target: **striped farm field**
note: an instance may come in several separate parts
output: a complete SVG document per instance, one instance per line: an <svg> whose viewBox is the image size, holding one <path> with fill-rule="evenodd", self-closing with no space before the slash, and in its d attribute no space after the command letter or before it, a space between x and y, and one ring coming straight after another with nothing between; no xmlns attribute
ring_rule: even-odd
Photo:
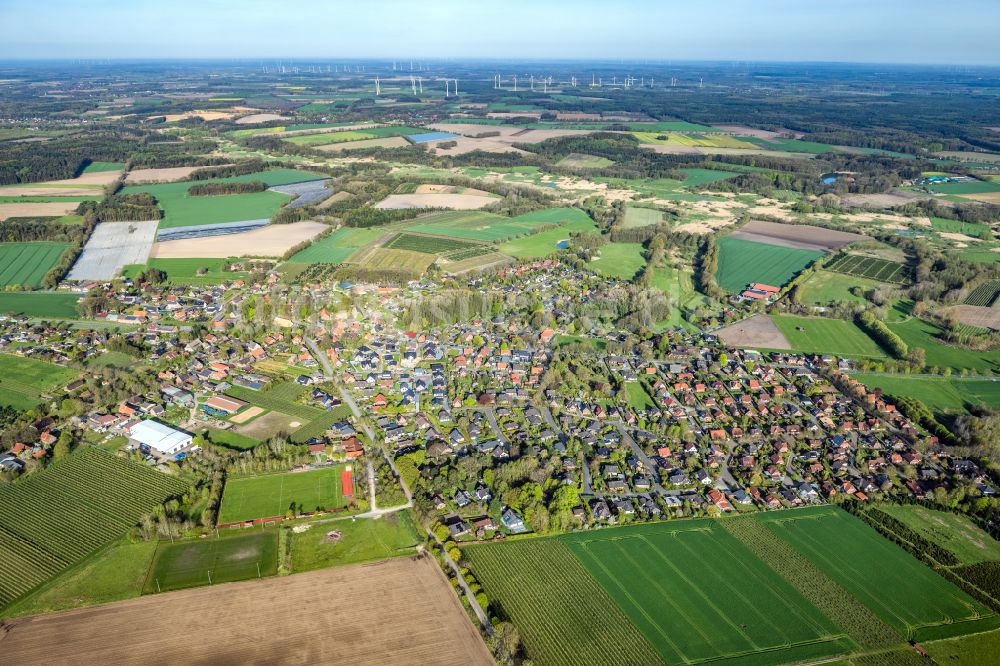
<svg viewBox="0 0 1000 666"><path fill-rule="evenodd" d="M504 241L536 233L542 227L568 225L585 221L592 223L588 215L580 209L572 208L555 208L536 211L511 218L477 211L452 211L434 214L418 218L415 224L410 224L406 228L411 231L442 236L450 236L463 239L493 242Z"/></svg>
<svg viewBox="0 0 1000 666"><path fill-rule="evenodd" d="M15 285L24 285L31 288L40 287L45 274L58 263L60 258L69 246L63 243L49 242L28 242L22 243L0 243L0 288Z"/></svg>
<svg viewBox="0 0 1000 666"><path fill-rule="evenodd" d="M859 255L845 254L836 258L825 267L828 270L887 283L904 284L908 281L908 270L905 265L899 263L878 258Z"/></svg>
<svg viewBox="0 0 1000 666"><path fill-rule="evenodd" d="M11 406L20 409L29 409L38 405L41 401L42 394L70 381L79 375L78 371L41 360L8 354L0 354L0 405Z"/></svg>
<svg viewBox="0 0 1000 666"><path fill-rule="evenodd" d="M0 505L5 508L0 514L0 608L112 541L121 537L159 503L186 490L186 483L148 467L94 448L85 448L43 470L0 488Z"/></svg>
<svg viewBox="0 0 1000 666"><path fill-rule="evenodd" d="M717 278L721 288L730 292L742 291L751 283L756 282L781 287L812 262L824 256L822 252L804 249L792 248L729 237L723 237L717 241L719 248L719 256Z"/></svg>
<svg viewBox="0 0 1000 666"><path fill-rule="evenodd" d="M388 241L384 247L401 250L406 250L431 254L444 254L457 251L462 251L482 248L481 244L445 237L422 235L404 232L397 235Z"/></svg>
<svg viewBox="0 0 1000 666"><path fill-rule="evenodd" d="M529 655L539 664L634 664L676 663L765 664L814 659L850 651L856 645L811 603L713 520L687 520L466 548L465 553L489 597L515 622Z"/></svg>
<svg viewBox="0 0 1000 666"><path fill-rule="evenodd" d="M966 298L963 303L968 305L984 307L991 307L1000 294L1000 280L991 280L975 288Z"/></svg>

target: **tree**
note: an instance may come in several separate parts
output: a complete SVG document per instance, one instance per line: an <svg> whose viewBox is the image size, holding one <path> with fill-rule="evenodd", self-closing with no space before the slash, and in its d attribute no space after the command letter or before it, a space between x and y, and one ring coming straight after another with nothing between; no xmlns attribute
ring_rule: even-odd
<svg viewBox="0 0 1000 666"><path fill-rule="evenodd" d="M63 430L60 435L53 449L53 458L56 460L63 458L70 453L72 441L72 436L68 430Z"/></svg>

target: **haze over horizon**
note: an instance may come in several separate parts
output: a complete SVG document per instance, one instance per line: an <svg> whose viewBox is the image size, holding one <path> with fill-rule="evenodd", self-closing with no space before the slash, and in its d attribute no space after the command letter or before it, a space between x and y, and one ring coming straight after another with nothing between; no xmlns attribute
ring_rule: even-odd
<svg viewBox="0 0 1000 666"><path fill-rule="evenodd" d="M1000 22L1000 3L978 0L963 2L960 11L941 11L940 3L924 0L871 2L848 0L822 5L783 0L707 0L701 3L628 0L622 2L551 0L542 3L512 0L502 4L468 4L452 0L431 0L420 4L398 0L370 0L364 3L333 3L305 0L293 6L259 0L177 0L169 5L103 0L85 3L56 0L39 5L0 0L0 22L17 33L0 44L0 59L143 58L510 58L836 62L915 64L1000 65L1000 42L995 35Z"/></svg>

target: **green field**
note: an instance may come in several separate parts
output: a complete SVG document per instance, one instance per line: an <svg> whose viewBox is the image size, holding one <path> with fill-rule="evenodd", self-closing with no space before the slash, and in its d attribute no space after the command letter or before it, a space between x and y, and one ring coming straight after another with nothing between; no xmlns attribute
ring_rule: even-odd
<svg viewBox="0 0 1000 666"><path fill-rule="evenodd" d="M761 514L757 516L766 526L908 639L919 641L953 636L996 628L997 616L896 545L882 537L860 520L835 507L818 507L804 510Z"/></svg>
<svg viewBox="0 0 1000 666"><path fill-rule="evenodd" d="M58 264L61 257L69 247L66 243L46 242L0 243L0 288L16 285L23 285L30 288L37 288L41 286L42 280L48 271Z"/></svg>
<svg viewBox="0 0 1000 666"><path fill-rule="evenodd" d="M925 185L926 188L936 193L957 195L976 194L995 192L1000 192L1000 186L994 183L976 180L978 181L966 182L934 183Z"/></svg>
<svg viewBox="0 0 1000 666"><path fill-rule="evenodd" d="M899 335L911 349L916 347L923 348L926 353L926 365L930 367L962 369L991 370L996 371L1000 370L1000 349L986 352L976 352L946 345L939 341L937 337L942 331L937 325L911 316L906 322L888 323L889 328Z"/></svg>
<svg viewBox="0 0 1000 666"><path fill-rule="evenodd" d="M114 171L119 171L123 170L125 166L124 163L114 162L105 162L95 161L97 162L92 162L84 169L82 173L90 173Z"/></svg>
<svg viewBox="0 0 1000 666"><path fill-rule="evenodd" d="M780 151L813 154L821 154L831 152L837 152L839 148L833 145L795 139L779 139L775 138L769 139L747 138L746 141L768 149Z"/></svg>
<svg viewBox="0 0 1000 666"><path fill-rule="evenodd" d="M187 490L187 483L151 468L94 448L84 448L38 472L0 487L0 504L4 509L0 514L0 608L71 566L80 562L105 545L122 537L147 513L164 500Z"/></svg>
<svg viewBox="0 0 1000 666"><path fill-rule="evenodd" d="M166 275L169 282L177 284L209 285L249 278L249 272L243 271L225 271L226 259L201 258L171 258L169 259L151 259L145 264L135 264L123 266L122 277L134 278L138 273L150 268L162 270Z"/></svg>
<svg viewBox="0 0 1000 666"><path fill-rule="evenodd" d="M412 135L429 131L426 129L407 126L390 126L359 130L347 130L328 133L300 135L285 138L284 140L298 145L323 145L369 139Z"/></svg>
<svg viewBox="0 0 1000 666"><path fill-rule="evenodd" d="M1000 652L1000 631L996 631L924 643L922 644L935 663L944 666L982 666L989 663L993 663Z"/></svg>
<svg viewBox="0 0 1000 666"><path fill-rule="evenodd" d="M211 443L233 449L240 450L250 450L260 445L259 441L230 430L221 430L213 428L209 428L206 435Z"/></svg>
<svg viewBox="0 0 1000 666"><path fill-rule="evenodd" d="M385 234L385 230L379 227L367 228L358 228L344 227L337 230L328 236L315 242L311 245L293 256L289 262L310 264L321 263L340 264L358 249L372 242Z"/></svg>
<svg viewBox="0 0 1000 666"><path fill-rule="evenodd" d="M302 472L292 472L231 479L226 484L218 520L219 524L226 524L285 515L294 504L296 513L346 507L350 500L342 495L341 480L342 466L333 466Z"/></svg>
<svg viewBox="0 0 1000 666"><path fill-rule="evenodd" d="M388 559L394 557L413 554L415 547L424 541L409 509L385 515L378 519L341 520L324 523L316 523L307 531L291 535L292 572L300 572L353 563ZM339 531L342 535L336 543L327 542L326 535L333 530Z"/></svg>
<svg viewBox="0 0 1000 666"><path fill-rule="evenodd" d="M157 541L141 541L134 543L122 541L101 550L94 556L69 569L4 610L4 615L11 616L33 615L122 600L140 596L157 545Z"/></svg>
<svg viewBox="0 0 1000 666"><path fill-rule="evenodd" d="M58 389L79 375L79 371L32 358L0 353L0 405L9 406L24 410L37 406L41 401L42 394Z"/></svg>
<svg viewBox="0 0 1000 666"><path fill-rule="evenodd" d="M199 181L185 181L164 184L132 186L123 188L122 193L148 192L155 197L164 214L160 224L160 229L269 218L274 215L292 197L281 193L268 191L245 194L210 196L189 196L187 190L194 183L235 182L263 181L268 186L282 185L322 178L321 174L291 169L275 169L241 176Z"/></svg>
<svg viewBox="0 0 1000 666"><path fill-rule="evenodd" d="M902 522L925 538L943 547L954 554L962 564L971 564L979 562L1000 560L1000 543L983 530L978 527L965 515L944 511L935 510L918 505L879 504L877 508Z"/></svg>
<svg viewBox="0 0 1000 666"><path fill-rule="evenodd" d="M933 217L931 219L932 228L936 231L940 232L959 233L986 240L992 239L992 234L989 224L963 222L959 220L955 220Z"/></svg>
<svg viewBox="0 0 1000 666"><path fill-rule="evenodd" d="M663 213L656 209L628 206L626 209L623 222L625 228L646 226L659 223L663 221Z"/></svg>
<svg viewBox="0 0 1000 666"><path fill-rule="evenodd" d="M160 543L143 585L143 593L148 594L226 582L245 580L277 574L278 529L256 529L247 531L235 530L220 531L218 537Z"/></svg>
<svg viewBox="0 0 1000 666"><path fill-rule="evenodd" d="M70 293L28 292L1 292L0 297L0 313L24 314L31 317L63 319L73 319L80 318L75 306L80 299L79 295Z"/></svg>
<svg viewBox="0 0 1000 666"><path fill-rule="evenodd" d="M408 230L416 232L471 240L490 241L502 241L532 234L542 226L561 225L566 228L586 222L593 223L583 210L572 208L555 208L536 211L511 218L475 211L452 211L420 217L414 224L406 225Z"/></svg>
<svg viewBox="0 0 1000 666"><path fill-rule="evenodd" d="M646 263L643 246L639 243L609 243L600 247L598 257L593 259L589 262L589 267L593 270L604 275L630 280Z"/></svg>
<svg viewBox="0 0 1000 666"><path fill-rule="evenodd" d="M643 409L655 407L655 403L643 387L639 382L629 382L625 384L625 396L628 403L633 409Z"/></svg>
<svg viewBox="0 0 1000 666"><path fill-rule="evenodd" d="M307 388L294 382L285 381L283 382L272 382L263 390L255 390L235 385L230 387L226 393L231 396L269 410L280 412L303 419L312 419L325 412L320 408L298 402L299 398L306 393Z"/></svg>
<svg viewBox="0 0 1000 666"><path fill-rule="evenodd" d="M738 175L736 172L711 169L693 168L683 168L681 170L686 176L682 183L686 187L691 187L723 181Z"/></svg>
<svg viewBox="0 0 1000 666"><path fill-rule="evenodd" d="M969 407L979 405L991 407L1000 407L1000 381L993 381L982 379L969 379L953 377L932 377L875 375L862 373L853 376L870 388L881 388L886 394L896 397L910 397L918 399L934 412L963 412Z"/></svg>
<svg viewBox="0 0 1000 666"><path fill-rule="evenodd" d="M814 317L803 317L791 315L771 315L772 319L790 343L791 347L795 351L853 357L885 357L886 353L863 331L853 321Z"/></svg>
<svg viewBox="0 0 1000 666"><path fill-rule="evenodd" d="M867 279L825 270L817 270L802 281L799 290L799 301L804 304L823 304L841 302L868 303L863 296L851 293L852 288L859 288L863 293L882 287L882 283Z"/></svg>
<svg viewBox="0 0 1000 666"><path fill-rule="evenodd" d="M849 651L855 645L796 590L712 520L701 519L620 528L467 548L466 553L487 594L515 621L530 656L542 664L606 663L612 664L708 662L724 664L764 664L813 659Z"/></svg>
<svg viewBox="0 0 1000 666"><path fill-rule="evenodd" d="M497 247L501 253L520 259L534 259L544 257L555 252L560 241L570 239L571 234L592 234L597 233L597 225L584 213L578 210L579 214L574 214L572 219L559 227L503 243ZM578 209L563 209L567 210L576 210Z"/></svg>
<svg viewBox="0 0 1000 666"><path fill-rule="evenodd" d="M860 255L844 254L839 256L824 267L827 270L887 283L904 284L908 281L908 271L905 265L879 258Z"/></svg>
<svg viewBox="0 0 1000 666"><path fill-rule="evenodd" d="M789 248L728 237L723 237L717 241L719 248L719 258L717 276L720 287L728 292L740 292L751 283L756 282L781 287L812 262L824 256L823 252L794 248Z"/></svg>
<svg viewBox="0 0 1000 666"><path fill-rule="evenodd" d="M421 235L405 232L396 235L383 246L392 249L406 250L438 255L484 247L482 244L469 242L447 237Z"/></svg>

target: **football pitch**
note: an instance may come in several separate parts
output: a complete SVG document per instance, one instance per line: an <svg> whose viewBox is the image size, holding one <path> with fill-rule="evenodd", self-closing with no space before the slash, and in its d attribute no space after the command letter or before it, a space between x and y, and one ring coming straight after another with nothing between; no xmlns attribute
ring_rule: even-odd
<svg viewBox="0 0 1000 666"><path fill-rule="evenodd" d="M345 507L349 500L342 495L341 476L344 466L332 466L303 472L293 472L233 479L227 481L224 493L218 521L220 525L271 517L283 516L291 509L297 513Z"/></svg>

